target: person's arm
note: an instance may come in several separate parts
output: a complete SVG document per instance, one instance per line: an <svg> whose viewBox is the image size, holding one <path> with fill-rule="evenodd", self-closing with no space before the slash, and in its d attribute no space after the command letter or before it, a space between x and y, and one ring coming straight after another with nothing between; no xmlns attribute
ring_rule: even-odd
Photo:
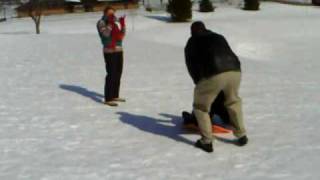
<svg viewBox="0 0 320 180"><path fill-rule="evenodd" d="M125 36L126 30L126 23L125 18L127 17L124 16L119 18L120 26L120 30L123 36L124 34Z"/></svg>
<svg viewBox="0 0 320 180"><path fill-rule="evenodd" d="M241 72L241 63L238 56L234 53L228 42L224 36L222 34L221 37L221 46L225 46L227 51L226 53L230 55L229 56L233 59L234 59L235 62L238 63L239 69Z"/></svg>
<svg viewBox="0 0 320 180"><path fill-rule="evenodd" d="M194 62L196 61L194 53L194 47L191 45L193 44L190 39L189 39L187 44L185 48L185 60L188 71L194 83L197 84L199 80L199 77L197 71L196 73L196 68Z"/></svg>
<svg viewBox="0 0 320 180"><path fill-rule="evenodd" d="M222 35L221 34L221 39L223 43L223 45L224 43L226 47L232 54L234 56L238 59L237 55L234 53L228 42L224 36Z"/></svg>
<svg viewBox="0 0 320 180"><path fill-rule="evenodd" d="M112 26L107 24L102 20L101 19L98 23L98 27L99 31L102 35L106 37L110 37L111 36Z"/></svg>

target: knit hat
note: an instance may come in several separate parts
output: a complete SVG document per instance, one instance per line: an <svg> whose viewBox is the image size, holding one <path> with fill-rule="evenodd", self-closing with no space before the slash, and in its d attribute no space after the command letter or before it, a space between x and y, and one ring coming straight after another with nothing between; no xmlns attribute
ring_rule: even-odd
<svg viewBox="0 0 320 180"><path fill-rule="evenodd" d="M201 21L197 21L193 23L192 22L191 29L191 35L193 36L205 31L206 29L205 24Z"/></svg>

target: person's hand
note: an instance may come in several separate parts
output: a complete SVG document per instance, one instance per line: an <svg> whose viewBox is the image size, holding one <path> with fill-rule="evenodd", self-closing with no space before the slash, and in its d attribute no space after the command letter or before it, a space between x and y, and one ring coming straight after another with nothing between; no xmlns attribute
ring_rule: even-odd
<svg viewBox="0 0 320 180"><path fill-rule="evenodd" d="M112 25L115 24L116 17L112 14L113 15L109 15L108 18L108 23Z"/></svg>
<svg viewBox="0 0 320 180"><path fill-rule="evenodd" d="M126 25L125 20L126 16L123 16L119 18L119 23L120 21L121 28L125 27L125 23Z"/></svg>

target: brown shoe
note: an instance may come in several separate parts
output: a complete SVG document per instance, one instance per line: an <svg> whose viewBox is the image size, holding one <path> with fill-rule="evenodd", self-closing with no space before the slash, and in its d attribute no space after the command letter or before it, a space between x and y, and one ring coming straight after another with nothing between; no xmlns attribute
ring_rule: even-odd
<svg viewBox="0 0 320 180"><path fill-rule="evenodd" d="M104 103L104 104L110 106L115 107L119 105L115 102L113 101L107 101L105 102Z"/></svg>
<svg viewBox="0 0 320 180"><path fill-rule="evenodd" d="M122 98L114 98L113 101L120 102L126 102L126 99Z"/></svg>

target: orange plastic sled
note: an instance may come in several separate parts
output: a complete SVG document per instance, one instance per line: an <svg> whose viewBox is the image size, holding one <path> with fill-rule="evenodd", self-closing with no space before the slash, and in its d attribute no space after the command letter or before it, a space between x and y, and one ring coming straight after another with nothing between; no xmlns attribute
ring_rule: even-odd
<svg viewBox="0 0 320 180"><path fill-rule="evenodd" d="M233 130L229 129L216 125L212 125L212 132L215 134L223 134L232 133L232 131ZM196 131L197 131L198 133L199 129L196 125L191 124L189 125L184 125L184 128L189 130Z"/></svg>

